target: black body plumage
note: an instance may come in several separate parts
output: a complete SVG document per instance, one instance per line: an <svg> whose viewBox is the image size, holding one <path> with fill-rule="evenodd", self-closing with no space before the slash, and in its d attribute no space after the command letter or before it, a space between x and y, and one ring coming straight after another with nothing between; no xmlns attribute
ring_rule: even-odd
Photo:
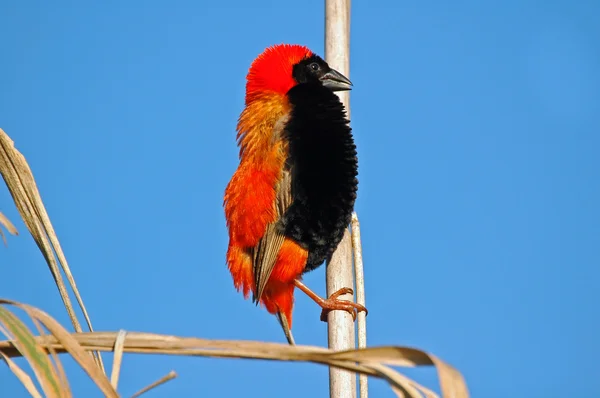
<svg viewBox="0 0 600 398"><path fill-rule="evenodd" d="M292 176L292 193L293 201L280 221L286 236L293 239L310 252L304 273L315 269L331 256L339 244L350 221L357 195L358 181L358 164L356 148L344 107L337 95L314 79L297 76L300 83L291 89L287 94L292 110L284 132L288 142L289 151L287 164ZM302 62L308 65L315 61L310 59Z"/></svg>

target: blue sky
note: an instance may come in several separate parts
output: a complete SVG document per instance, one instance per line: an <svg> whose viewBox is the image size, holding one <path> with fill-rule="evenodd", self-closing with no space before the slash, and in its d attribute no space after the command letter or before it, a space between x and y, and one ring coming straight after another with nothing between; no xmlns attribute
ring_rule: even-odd
<svg viewBox="0 0 600 398"><path fill-rule="evenodd" d="M600 320L597 287L600 280L600 160L600 50L598 46L600 3L591 1L419 2L389 0L353 3L351 42L352 122L359 153L359 196L356 207L362 224L370 345L396 344L420 347L438 355L463 371L473 397L590 397L600 395L598 368ZM304 44L323 55L323 2L232 1L228 2L116 2L58 5L3 2L0 6L0 124L28 160L97 330L130 330L212 338L284 341L276 320L236 292L224 262L227 239L222 203L223 190L238 163L234 128L243 106L245 75L252 60L268 45L284 42ZM328 369L314 365L149 356L127 356L119 388L126 397L174 368L181 376L147 397L206 396L297 397L326 396ZM21 221L21 236L9 238L9 247L0 249L3 280L0 296L39 306L65 324L69 322L46 266ZM298 343L326 346L326 325L319 321L319 308L299 293L295 311L294 333ZM68 366L76 396L100 397L80 370ZM3 396L24 397L26 393L5 367L0 367ZM325 293L323 266L304 279L316 292ZM9 193L0 189L1 212L18 221ZM431 369L405 372L430 386L437 386ZM370 381L372 397L392 397L384 382Z"/></svg>

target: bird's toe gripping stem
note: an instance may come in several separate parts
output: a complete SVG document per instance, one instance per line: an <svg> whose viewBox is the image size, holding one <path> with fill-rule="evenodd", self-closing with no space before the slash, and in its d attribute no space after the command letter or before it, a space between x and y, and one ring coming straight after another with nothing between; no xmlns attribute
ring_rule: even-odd
<svg viewBox="0 0 600 398"><path fill-rule="evenodd" d="M323 309L321 315L321 321L326 322L328 313L333 310L343 310L349 312L355 321L356 319L357 312L363 311L368 315L368 310L363 305L346 300L339 299L338 297L345 294L353 294L353 289L349 288L342 288L335 292L327 299L323 299L298 280L294 280L294 284L314 301Z"/></svg>
<svg viewBox="0 0 600 398"><path fill-rule="evenodd" d="M357 312L364 311L366 316L369 313L366 307L360 304L351 301L338 299L338 297L345 294L354 294L353 289L349 288L342 288L335 292L327 299L321 299L321 302L317 302L322 308L320 320L327 323L327 317L330 311L335 310L342 310L346 311L351 314L354 320L356 320Z"/></svg>

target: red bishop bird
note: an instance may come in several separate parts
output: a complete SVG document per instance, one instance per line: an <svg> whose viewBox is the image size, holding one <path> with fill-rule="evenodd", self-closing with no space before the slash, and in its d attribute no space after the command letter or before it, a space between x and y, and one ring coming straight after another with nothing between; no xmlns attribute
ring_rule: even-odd
<svg viewBox="0 0 600 398"><path fill-rule="evenodd" d="M334 91L350 90L352 85L349 79L330 67L323 59L304 46L283 44L269 47L253 61L247 75L245 107L239 118L237 129L240 163L225 191L224 206L229 234L227 261L236 289L243 292L246 299L252 291L254 302L263 304L268 312L276 315L290 344L295 344L291 332L294 291L297 286L323 308L321 319L326 321L326 312L333 310L346 310L355 317L355 311L367 311L364 307L350 301L337 299L340 295L353 292L350 288L342 289L326 299L321 298L301 282L302 275L320 266L336 249L350 221L356 197L358 168L356 148L344 107Z"/></svg>

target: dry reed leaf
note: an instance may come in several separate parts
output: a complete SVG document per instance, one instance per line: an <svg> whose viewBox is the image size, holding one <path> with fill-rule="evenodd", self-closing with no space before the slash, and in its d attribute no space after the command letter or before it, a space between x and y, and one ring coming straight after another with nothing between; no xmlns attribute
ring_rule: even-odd
<svg viewBox="0 0 600 398"><path fill-rule="evenodd" d="M71 392L68 380L63 366L55 350L51 347L46 347L48 350L55 366L55 369L58 376L58 383L61 388L61 392L60 397L71 397ZM35 326L38 331L40 336L48 335L45 330L40 323L36 318L31 318Z"/></svg>
<svg viewBox="0 0 600 398"><path fill-rule="evenodd" d="M106 376L100 368L94 363L93 358L84 350L64 327L46 313L32 306L27 305L8 300L0 299L0 304L6 304L15 306L26 312L31 318L36 319L42 323L47 330L51 333L53 338L60 342L64 350L68 352L90 377L100 389L106 397L113 398L120 398ZM12 314L0 305L0 314L5 313ZM38 346L37 340L32 337L34 343ZM19 341L20 336L15 336L17 341ZM39 336L47 338L51 336Z"/></svg>
<svg viewBox="0 0 600 398"><path fill-rule="evenodd" d="M363 361L370 361L405 367L426 366L432 365L436 367L443 396L456 397L468 396L468 391L464 379L460 373L454 368L435 356L421 350L407 347L375 347L351 351L339 352L332 354L334 358L343 359L356 359L360 358Z"/></svg>
<svg viewBox="0 0 600 398"><path fill-rule="evenodd" d="M0 212L0 226L4 227L10 234L14 235L18 235L18 232L16 228L11 222L4 214ZM7 242L6 237L1 227L0 229L0 235L2 238L5 245L7 245Z"/></svg>
<svg viewBox="0 0 600 398"><path fill-rule="evenodd" d="M7 357L4 353L0 352L0 356L7 364L9 368L21 382L26 389L33 398L42 398L33 381L30 376L17 365L11 358Z"/></svg>
<svg viewBox="0 0 600 398"><path fill-rule="evenodd" d="M34 307L7 300L0 299L0 304L13 305L25 311L33 320L41 335L35 338L28 329L22 333L12 333L7 329L4 334L12 340L6 342L15 355L7 355L0 350L0 357L4 358L13 372L24 384L34 397L35 385L29 376L11 360L10 356L24 356L28 359L33 358L37 361L49 361L49 357L44 348L48 349L52 356L56 356L57 350L51 345L40 346L37 341L51 338L59 343L61 347L60 352L68 352L91 378L102 391L106 397L119 397L116 391L125 338L127 334L124 330L117 333L113 349L116 353L113 368L112 381L109 381L102 371L97 367L87 353L67 331L50 316ZM61 365L59 376L53 373L52 378L61 388L60 393L46 392L47 396L51 398L57 397L64 398L72 396ZM0 305L0 332L4 331L2 324L7 323L9 325L22 323L19 319L7 309ZM176 377L176 373L172 370L170 373L135 394L136 397ZM40 349L31 355L21 350L21 345L28 347L37 347ZM44 325L52 334L46 334L40 324ZM39 373L35 372L41 385L45 382L40 379ZM60 375L63 371L64 384L60 385L62 381ZM57 365L61 362L56 360ZM36 365L32 362L32 367Z"/></svg>
<svg viewBox="0 0 600 398"><path fill-rule="evenodd" d="M417 386L421 387L419 384L409 378L382 365L375 364L371 364L370 367L377 371L378 375L389 382L393 390L398 396L402 396L410 398L423 398L423 396L420 392L420 390Z"/></svg>
<svg viewBox="0 0 600 398"><path fill-rule="evenodd" d="M399 384L401 381L403 386L407 385L410 387L402 391L402 393L411 397L415 396L421 398L421 397L430 398L438 398L438 395L436 393L413 380L408 378L405 376L396 372L390 372L390 368L383 366L379 364L370 365L380 373L381 377L389 381L395 379L396 379ZM392 388L394 388L394 384L391 382ZM443 395L444 398L448 395Z"/></svg>
<svg viewBox="0 0 600 398"><path fill-rule="evenodd" d="M65 274L83 314L90 331L94 331L90 319L68 264L41 198L32 173L23 155L14 147L14 143L4 131L0 128L0 171L22 218L44 257L49 267L71 321L76 331L81 332L82 328L77 318L56 260L55 253L61 267ZM103 368L102 360L98 353L93 356L102 370Z"/></svg>
<svg viewBox="0 0 600 398"><path fill-rule="evenodd" d="M136 398L145 393L171 380L177 377L177 373L173 371L171 371L166 375L164 376L160 379L146 387L142 389L134 394L133 394L131 398Z"/></svg>
<svg viewBox="0 0 600 398"><path fill-rule="evenodd" d="M26 325L18 318L4 307L0 307L0 331L12 340L13 345L29 363L45 394L49 397L60 397L61 389L59 384L58 377L52 364L44 349L37 341Z"/></svg>
<svg viewBox="0 0 600 398"><path fill-rule="evenodd" d="M134 332L128 332L123 341L123 351L130 353L143 353L235 358L261 359L318 363L385 379L391 384L398 396L419 397L438 397L433 392L386 365L393 364L404 366L436 365L440 374L443 397L468 398L468 392L461 375L450 366L433 356L421 351L404 347L379 347L337 352L325 348L305 346L292 346L285 344L244 341L225 341ZM77 333L70 335L47 314L33 307L0 299L0 303L17 305L44 324L53 335L36 337L37 344L61 352L77 353L76 359L78 362L84 358L91 362L89 357L82 356L79 351L86 350L113 351L119 333L105 332ZM0 342L0 351L9 356L20 355L8 342ZM89 373L92 378L100 377L110 384L104 375L95 368L98 374Z"/></svg>
<svg viewBox="0 0 600 398"><path fill-rule="evenodd" d="M127 332L123 330L119 331L115 341L115 345L113 349L114 355L113 360L113 364L111 374L111 384L116 391L117 389L120 372L123 354L123 348L125 339Z"/></svg>

